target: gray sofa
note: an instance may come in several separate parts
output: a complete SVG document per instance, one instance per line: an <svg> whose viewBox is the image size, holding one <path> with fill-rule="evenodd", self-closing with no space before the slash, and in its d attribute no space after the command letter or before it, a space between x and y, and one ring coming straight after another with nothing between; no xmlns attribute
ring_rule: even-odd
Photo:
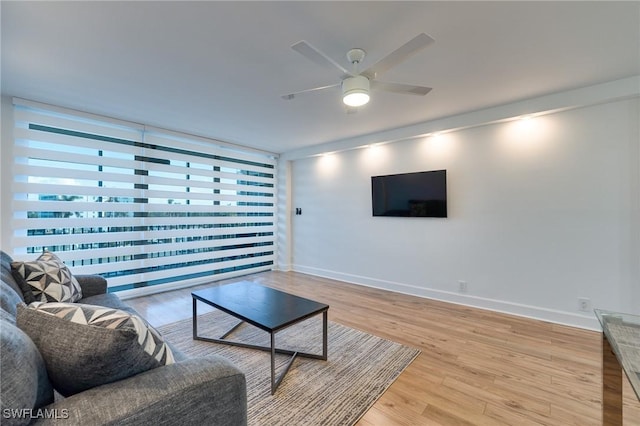
<svg viewBox="0 0 640 426"><path fill-rule="evenodd" d="M1 252L0 313L1 354L0 387L0 424L5 425L39 424L84 425L247 425L246 384L244 374L223 357L187 358L173 347L175 363L154 368L127 378L88 389L65 398L54 392L41 354L32 340L16 325L17 305L24 303L20 287L11 273L11 259L5 252ZM75 275L81 287L83 297L78 303L95 305L135 312L114 294L106 292L106 280L99 276L87 275Z"/></svg>

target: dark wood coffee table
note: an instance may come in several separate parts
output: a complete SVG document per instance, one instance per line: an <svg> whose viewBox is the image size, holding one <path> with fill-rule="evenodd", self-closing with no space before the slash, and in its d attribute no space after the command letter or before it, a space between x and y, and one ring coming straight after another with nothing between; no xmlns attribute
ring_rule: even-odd
<svg viewBox="0 0 640 426"><path fill-rule="evenodd" d="M271 352L271 393L273 395L297 356L323 360L327 360L327 325L328 305L293 295L248 281L243 281L236 283L218 286L192 292L193 306L193 339L261 350ZM322 355L294 351L276 348L275 336L277 332L321 313L323 314L323 346ZM197 304L198 300L242 320L219 338L214 338L199 336L197 329ZM244 321L269 333L271 342L270 346L259 346L226 339L228 335L234 331ZM281 374L276 378L275 365L275 353L291 355L291 358Z"/></svg>

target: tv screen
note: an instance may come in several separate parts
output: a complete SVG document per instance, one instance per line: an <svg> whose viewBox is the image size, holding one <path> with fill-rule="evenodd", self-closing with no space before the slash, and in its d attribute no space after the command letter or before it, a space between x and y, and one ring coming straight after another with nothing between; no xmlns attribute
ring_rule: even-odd
<svg viewBox="0 0 640 426"><path fill-rule="evenodd" d="M377 176L371 177L372 195L372 204L373 216L420 217L447 217L446 170L437 170L411 173Z"/></svg>

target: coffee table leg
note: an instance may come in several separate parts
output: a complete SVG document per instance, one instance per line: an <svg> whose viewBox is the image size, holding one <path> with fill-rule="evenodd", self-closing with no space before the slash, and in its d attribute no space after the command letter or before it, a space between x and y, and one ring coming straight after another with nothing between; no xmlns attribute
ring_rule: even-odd
<svg viewBox="0 0 640 426"><path fill-rule="evenodd" d="M219 339L203 337L198 336L197 329L197 299L193 298L192 302L193 324L193 339L236 346L269 351L271 352L271 394L273 395L289 370L298 355L309 358L321 359L326 361L328 358L328 311L323 311L323 346L322 355L320 355L280 349L276 349L275 338L276 332L270 332L270 347L260 346L225 340L227 336L243 323L242 321L234 326ZM277 353L287 354L291 356L286 366L284 366L279 376L276 377L275 357Z"/></svg>
<svg viewBox="0 0 640 426"><path fill-rule="evenodd" d="M324 311L323 314L323 352L322 359L326 361L327 360L328 352L328 311Z"/></svg>
<svg viewBox="0 0 640 426"><path fill-rule="evenodd" d="M270 335L271 341L271 392L272 396L274 394L277 387L276 385L275 372L275 333L271 331Z"/></svg>
<svg viewBox="0 0 640 426"><path fill-rule="evenodd" d="M298 352L293 352L287 364L282 369L279 376L276 379L275 360L275 356L277 351L278 351L275 347L275 332L271 332L271 394L273 395L283 380L295 360L299 354ZM321 358L316 355L315 358Z"/></svg>
<svg viewBox="0 0 640 426"><path fill-rule="evenodd" d="M192 305L193 331L193 339L196 339L197 335L197 299L193 297L192 301Z"/></svg>

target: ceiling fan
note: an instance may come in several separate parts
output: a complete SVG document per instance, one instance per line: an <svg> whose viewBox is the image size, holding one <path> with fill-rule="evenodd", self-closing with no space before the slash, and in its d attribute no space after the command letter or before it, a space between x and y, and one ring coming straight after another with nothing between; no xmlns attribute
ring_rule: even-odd
<svg viewBox="0 0 640 426"><path fill-rule="evenodd" d="M347 52L347 58L352 65L352 70L350 71L304 40L290 46L296 51L317 64L340 71L340 83L290 93L281 97L286 100L291 100L299 95L338 87L342 89L344 103L347 107L356 108L369 102L369 90L380 90L390 92L423 96L433 90L429 87L398 83L386 82L377 80L378 76L410 57L434 42L434 39L425 33L421 33L365 70L358 72L358 66L364 58L366 53L363 49L357 48L352 49Z"/></svg>

